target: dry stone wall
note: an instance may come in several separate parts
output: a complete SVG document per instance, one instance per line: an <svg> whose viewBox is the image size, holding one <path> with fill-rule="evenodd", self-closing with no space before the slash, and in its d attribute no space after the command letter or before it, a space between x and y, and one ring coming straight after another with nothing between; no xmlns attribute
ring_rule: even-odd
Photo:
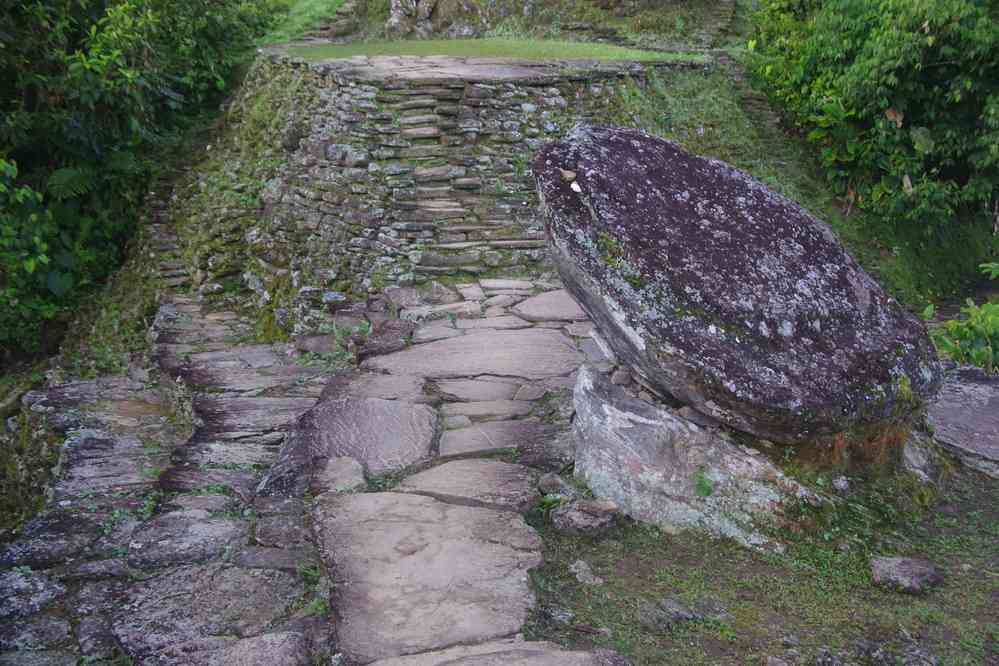
<svg viewBox="0 0 999 666"><path fill-rule="evenodd" d="M198 258L201 292L219 292L238 264L241 282L256 292L260 303L276 304L281 326L298 334L321 326L335 306L394 285L406 286L436 280L466 280L498 273L536 275L547 270L545 245L534 186L527 166L538 149L580 121L598 122L610 114L614 87L628 77L641 81L650 67L692 66L688 63L656 64L536 63L454 58L370 58L309 63L274 54L257 66L268 69L264 79L290 67L304 75L309 103L296 109L281 138L288 160L262 188L256 219L241 222L241 238L218 252L232 252L233 244L248 255L237 261L215 257L203 251Z"/></svg>

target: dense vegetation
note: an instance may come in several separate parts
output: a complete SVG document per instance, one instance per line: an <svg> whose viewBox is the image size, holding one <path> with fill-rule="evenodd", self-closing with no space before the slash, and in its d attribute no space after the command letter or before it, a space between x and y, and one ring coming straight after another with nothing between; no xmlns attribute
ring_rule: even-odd
<svg viewBox="0 0 999 666"><path fill-rule="evenodd" d="M999 29L999 2L982 0L764 0L757 22L757 33L750 45L755 51L754 68L770 95L819 148L819 156L826 173L851 206L867 214L874 233L884 240L890 252L911 254L911 262L923 267L916 289L928 298L953 289L999 251Z"/></svg>
<svg viewBox="0 0 999 666"><path fill-rule="evenodd" d="M133 229L137 206L154 167L149 150L170 138L186 115L224 90L230 74L279 9L278 0L222 0L209 4L188 0L32 0L5 7L0 25L0 302L0 361L41 348L58 330L57 324L77 301L120 264L123 244Z"/></svg>

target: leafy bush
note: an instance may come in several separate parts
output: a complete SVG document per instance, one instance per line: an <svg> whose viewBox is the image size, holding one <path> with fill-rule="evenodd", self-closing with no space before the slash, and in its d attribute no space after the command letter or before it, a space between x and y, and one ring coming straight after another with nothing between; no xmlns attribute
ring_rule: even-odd
<svg viewBox="0 0 999 666"><path fill-rule="evenodd" d="M821 164L853 205L869 212L899 244L918 251L933 264L926 267L940 286L950 286L973 271L975 264L995 256L998 246L992 229L999 221L999 4L982 0L765 0L756 22L753 68L772 96L818 147Z"/></svg>
<svg viewBox="0 0 999 666"><path fill-rule="evenodd" d="M88 287L101 280L120 263L122 246L133 228L135 212L153 165L143 156L174 129L181 116L222 91L232 71L278 9L277 0L217 0L208 4L189 0L29 0L5 9L0 38L0 294L9 306L0 310L0 347L9 355L38 349L50 321L59 319Z"/></svg>
<svg viewBox="0 0 999 666"><path fill-rule="evenodd" d="M939 327L931 329L931 336L938 349L957 362L976 365L990 372L999 372L999 302L987 303L978 306L969 298L966 307L961 309L964 317L946 321ZM999 263L988 263L981 266L982 271L994 279L999 278ZM933 307L929 306L923 314L927 319L933 316Z"/></svg>

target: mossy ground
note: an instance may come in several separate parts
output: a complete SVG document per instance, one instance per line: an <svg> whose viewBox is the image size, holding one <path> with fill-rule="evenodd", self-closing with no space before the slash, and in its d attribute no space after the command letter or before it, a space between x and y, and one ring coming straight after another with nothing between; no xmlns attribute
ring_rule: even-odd
<svg viewBox="0 0 999 666"><path fill-rule="evenodd" d="M881 538L877 540L847 514L799 535L786 535L792 542L786 554L770 556L751 552L732 542L715 540L693 533L667 535L654 528L627 523L600 539L560 535L535 516L544 541L545 564L530 573L540 601L525 630L529 638L553 640L569 647L608 647L618 650L639 665L764 664L767 655L784 656L792 642L807 664L824 648L852 653L858 640L876 641L899 653L912 641L939 657L942 664L967 666L999 663L999 502L999 482L966 471L950 478L937 502L923 511L902 491L888 500L896 509L886 512L883 507L864 507L882 513L873 523ZM873 553L896 553L929 558L945 571L945 582L927 595L914 597L872 586L867 559ZM644 601L654 602L668 595L688 604L709 598L721 603L732 617L726 621L689 623L664 634L648 630L638 620L638 606ZM598 586L581 585L568 568L581 558L606 582ZM576 617L567 624L551 620L550 608L570 610ZM884 500L885 494L865 494L850 500L859 506ZM830 534L828 526L837 525L842 529Z"/></svg>
<svg viewBox="0 0 999 666"><path fill-rule="evenodd" d="M375 56L437 56L511 58L531 60L571 59L596 60L638 60L642 61L690 59L686 54L667 54L617 46L610 44L502 37L493 37L482 39L426 40L354 42L350 43L295 47L288 50L291 55L312 60L337 59L360 55Z"/></svg>

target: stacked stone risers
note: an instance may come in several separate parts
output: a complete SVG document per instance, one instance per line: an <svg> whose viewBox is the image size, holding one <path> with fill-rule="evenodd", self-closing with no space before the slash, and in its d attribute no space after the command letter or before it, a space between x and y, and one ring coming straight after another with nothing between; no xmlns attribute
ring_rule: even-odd
<svg viewBox="0 0 999 666"><path fill-rule="evenodd" d="M25 396L23 403L65 437L61 464L47 509L27 524L20 538L0 552L0 663L77 664L79 659L102 660L125 654L142 664L220 664L261 663L306 664L329 646L328 624L315 582L322 577L304 525L304 507L301 500L256 498L255 478L275 457L288 426L314 403L326 380L320 371L294 363L281 349L266 345L239 345L253 326L232 312L208 312L186 294L190 282L174 252L177 242L162 203L152 202L148 245L140 250L157 260L163 302L151 333L159 368L134 367L129 378L112 378L62 385ZM299 572L312 566L316 573L307 579ZM193 433L183 425L192 420Z"/></svg>
<svg viewBox="0 0 999 666"><path fill-rule="evenodd" d="M355 15L357 9L355 0L346 0L336 11L333 16L328 19L323 20L317 29L307 34L307 37L329 40L339 40L358 32L361 26Z"/></svg>
<svg viewBox="0 0 999 666"><path fill-rule="evenodd" d="M628 75L642 80L647 68L636 64L545 63L482 59L382 57L306 63L275 54L268 68L301 68L319 99L307 112L308 129L301 132L287 168L263 189L263 213L245 234L251 258L244 267L244 280L266 300L283 278L292 274L296 293L317 295L329 290L371 294L386 285L407 285L442 276L469 279L481 276L535 275L543 270L546 257L534 186L527 169L535 151L576 123L607 118L611 87ZM203 257L206 284L222 278L211 271L212 257ZM691 63L661 63L648 67L683 67Z"/></svg>

